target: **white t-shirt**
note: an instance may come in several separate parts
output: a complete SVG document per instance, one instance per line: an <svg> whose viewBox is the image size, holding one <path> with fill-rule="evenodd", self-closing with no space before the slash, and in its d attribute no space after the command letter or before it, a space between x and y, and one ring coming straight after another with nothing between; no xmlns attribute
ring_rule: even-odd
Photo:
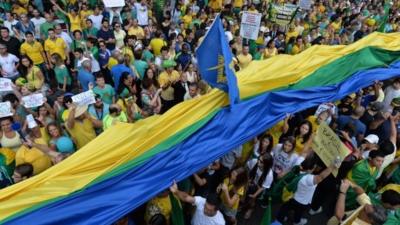
<svg viewBox="0 0 400 225"><path fill-rule="evenodd" d="M271 169L266 176L266 177L262 185L263 188L268 189L270 188L273 181L273 173L272 169ZM250 171L255 167L258 160L258 159L253 158L255 159L250 159L247 163L247 169ZM254 179L257 184L262 175L262 171L258 168L257 167L256 175Z"/></svg>
<svg viewBox="0 0 400 225"><path fill-rule="evenodd" d="M40 38L40 25L46 22L46 21L43 17L35 18L35 17L31 19L31 22L34 24L35 28L35 38Z"/></svg>
<svg viewBox="0 0 400 225"><path fill-rule="evenodd" d="M19 60L15 55L8 53L7 56L1 56L0 54L0 65L2 70L6 72L7 73L3 76L8 78L13 77L18 75L18 72L15 67L16 63L20 62L19 61Z"/></svg>
<svg viewBox="0 0 400 225"><path fill-rule="evenodd" d="M204 214L204 207L206 203L206 199L199 196L195 196L195 201L193 205L196 206L196 210L193 216L191 224L194 225L225 225L225 221L221 212L219 211L218 210L216 215L212 217L210 217Z"/></svg>
<svg viewBox="0 0 400 225"><path fill-rule="evenodd" d="M294 166L299 165L305 159L294 152L290 154L289 154L283 151L283 144L278 144L273 150L273 154L274 162L273 169L276 173L278 169L279 170L286 172L290 171Z"/></svg>
<svg viewBox="0 0 400 225"><path fill-rule="evenodd" d="M18 20L14 20L11 22L7 20L6 19L3 23L4 27L7 27L9 30L9 35L11 36L15 36L15 34L13 28L18 22Z"/></svg>
<svg viewBox="0 0 400 225"><path fill-rule="evenodd" d="M384 110L387 111L389 110L390 106L391 103L394 98L400 97L400 90L398 90L394 89L392 85L386 88L384 92L385 96L384 100L383 101L384 106Z"/></svg>
<svg viewBox="0 0 400 225"><path fill-rule="evenodd" d="M103 15L101 14L97 15L98 16L94 15L90 15L88 18L91 20L92 20L93 27L98 28L96 29L100 30L101 26L102 23L101 23L103 19Z"/></svg>
<svg viewBox="0 0 400 225"><path fill-rule="evenodd" d="M314 175L308 174L306 175L304 175L300 180L298 184L296 192L294 194L294 199L298 202L304 205L307 205L311 203L317 184L314 184Z"/></svg>
<svg viewBox="0 0 400 225"><path fill-rule="evenodd" d="M148 10L146 5L143 6L141 3L135 3L135 7L137 11L137 15L138 23L140 26L144 26L148 25Z"/></svg>

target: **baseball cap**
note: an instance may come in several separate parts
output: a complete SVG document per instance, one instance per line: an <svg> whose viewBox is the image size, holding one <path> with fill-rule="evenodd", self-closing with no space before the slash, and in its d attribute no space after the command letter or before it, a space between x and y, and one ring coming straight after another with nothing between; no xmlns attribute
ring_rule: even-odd
<svg viewBox="0 0 400 225"><path fill-rule="evenodd" d="M381 102L371 102L369 105L370 109L373 111L378 112L376 111L380 111L384 108L384 104Z"/></svg>
<svg viewBox="0 0 400 225"><path fill-rule="evenodd" d="M373 144L377 144L379 142L379 138L378 136L374 134L371 134L369 135L363 139L366 140L370 143Z"/></svg>

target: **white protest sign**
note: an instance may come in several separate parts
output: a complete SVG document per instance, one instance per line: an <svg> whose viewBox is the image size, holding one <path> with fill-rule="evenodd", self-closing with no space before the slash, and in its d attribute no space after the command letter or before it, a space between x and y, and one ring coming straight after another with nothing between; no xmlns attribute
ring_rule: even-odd
<svg viewBox="0 0 400 225"><path fill-rule="evenodd" d="M0 91L5 91L3 92L9 91L13 91L12 85L12 81L10 79L4 78L0 78Z"/></svg>
<svg viewBox="0 0 400 225"><path fill-rule="evenodd" d="M73 96L72 97L73 102L77 104L79 106L87 105L95 103L95 96L91 89L90 90Z"/></svg>
<svg viewBox="0 0 400 225"><path fill-rule="evenodd" d="M262 14L260 13L256 13L245 11L242 13L240 32L240 36L247 39L255 40L258 38L258 34L260 29L260 25Z"/></svg>
<svg viewBox="0 0 400 225"><path fill-rule="evenodd" d="M299 7L302 9L308 10L312 8L311 7L312 1L310 0L300 0L299 3Z"/></svg>
<svg viewBox="0 0 400 225"><path fill-rule="evenodd" d="M0 105L0 118L11 116L13 115L12 111L11 110L11 103L8 101L4 102L1 102Z"/></svg>
<svg viewBox="0 0 400 225"><path fill-rule="evenodd" d="M35 120L32 114L28 114L30 115L27 115L26 120L28 124L28 128L31 129L38 126L38 125Z"/></svg>
<svg viewBox="0 0 400 225"><path fill-rule="evenodd" d="M43 105L44 101L44 97L42 93L36 93L38 94L34 94L22 97L22 101L24 106L27 108L32 108L37 107Z"/></svg>
<svg viewBox="0 0 400 225"><path fill-rule="evenodd" d="M106 8L121 7L125 6L125 0L103 0L103 2Z"/></svg>

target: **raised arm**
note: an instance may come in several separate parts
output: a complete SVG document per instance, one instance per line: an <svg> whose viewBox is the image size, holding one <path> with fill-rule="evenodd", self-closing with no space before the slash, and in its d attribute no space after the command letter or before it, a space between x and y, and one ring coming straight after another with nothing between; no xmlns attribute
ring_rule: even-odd
<svg viewBox="0 0 400 225"><path fill-rule="evenodd" d="M175 195L182 201L192 204L196 203L195 202L195 198L192 196L184 192L179 190L177 185L175 181L171 187L170 186L170 191Z"/></svg>
<svg viewBox="0 0 400 225"><path fill-rule="evenodd" d="M65 15L68 16L68 13L61 8L56 2L55 0L51 0L51 3L61 12Z"/></svg>

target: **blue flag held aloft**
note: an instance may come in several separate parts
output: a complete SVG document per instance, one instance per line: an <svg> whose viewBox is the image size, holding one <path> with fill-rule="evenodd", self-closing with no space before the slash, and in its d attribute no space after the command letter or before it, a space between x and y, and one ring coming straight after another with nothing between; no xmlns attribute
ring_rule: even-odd
<svg viewBox="0 0 400 225"><path fill-rule="evenodd" d="M198 67L202 77L210 86L218 88L228 93L229 95L231 106L239 102L239 92L233 66L233 57L227 41L220 16L218 15L196 51L196 55L198 60Z"/></svg>

